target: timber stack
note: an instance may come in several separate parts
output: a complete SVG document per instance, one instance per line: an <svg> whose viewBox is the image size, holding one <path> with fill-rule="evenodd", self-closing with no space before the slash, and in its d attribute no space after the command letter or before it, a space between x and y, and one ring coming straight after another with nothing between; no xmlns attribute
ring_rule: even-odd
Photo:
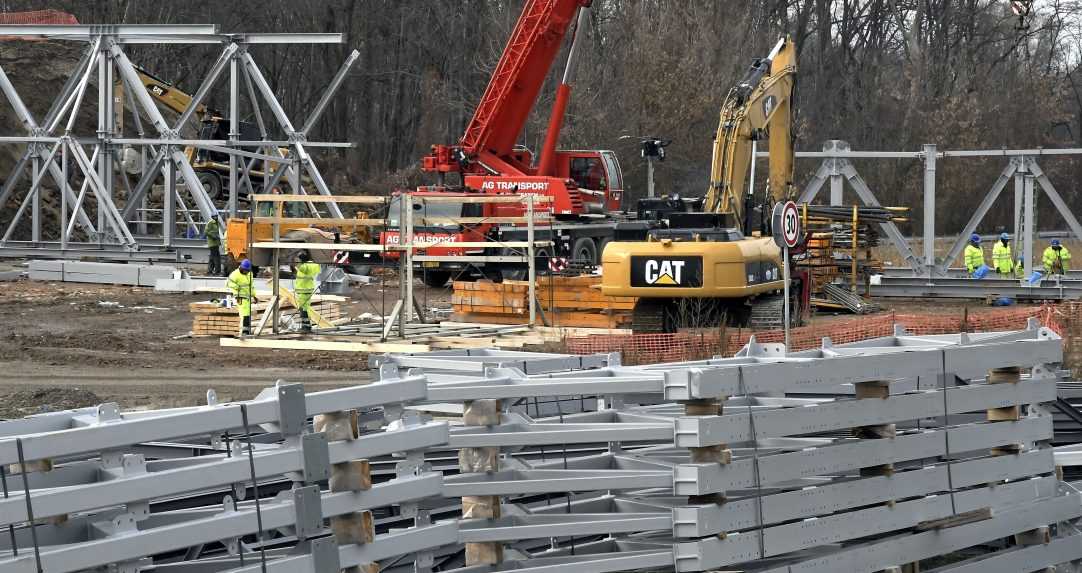
<svg viewBox="0 0 1082 573"><path fill-rule="evenodd" d="M538 324L548 321L550 326L612 329L629 327L636 297L605 296L600 291L601 277L585 275L574 277L550 276L538 277L535 289L539 311ZM456 281L453 285L452 303L456 321L498 324L523 324L529 321L529 284L525 281L508 281L501 283Z"/></svg>
<svg viewBox="0 0 1082 573"><path fill-rule="evenodd" d="M222 337L236 336L240 328L240 318L236 308L224 307L215 301L189 303L189 312L193 315L192 330L192 335L198 337ZM313 310L327 320L332 322L345 316L339 304L334 301L319 301L312 304ZM265 303L256 303L253 307L252 312L253 324L257 324L269 306ZM282 300L280 307L281 316L288 316L297 312L296 308L286 299Z"/></svg>

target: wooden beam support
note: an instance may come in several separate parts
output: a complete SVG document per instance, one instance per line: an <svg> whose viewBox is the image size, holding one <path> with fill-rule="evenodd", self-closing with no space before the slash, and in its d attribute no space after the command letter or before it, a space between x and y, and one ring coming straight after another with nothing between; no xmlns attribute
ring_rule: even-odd
<svg viewBox="0 0 1082 573"><path fill-rule="evenodd" d="M430 347L424 344L407 344L374 342L368 343L333 342L304 340L269 339L265 338L257 339L244 339L222 338L219 346L237 348L286 349L320 351L359 352L374 353L405 353L428 352Z"/></svg>

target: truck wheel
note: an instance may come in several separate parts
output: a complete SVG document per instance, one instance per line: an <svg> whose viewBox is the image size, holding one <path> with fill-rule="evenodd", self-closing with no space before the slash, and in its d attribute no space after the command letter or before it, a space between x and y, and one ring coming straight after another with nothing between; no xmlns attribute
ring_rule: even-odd
<svg viewBox="0 0 1082 573"><path fill-rule="evenodd" d="M426 286L434 288L441 288L446 285L450 277L450 272L446 271L428 271L421 274L421 280Z"/></svg>
<svg viewBox="0 0 1082 573"><path fill-rule="evenodd" d="M598 264L599 260L597 243L591 237L580 237L574 241L571 254L572 261L594 265Z"/></svg>
<svg viewBox="0 0 1082 573"><path fill-rule="evenodd" d="M551 274L549 263L553 255L550 247L537 247L535 250L534 262L535 260L535 274L538 276ZM520 281L528 279L528 267L503 268L501 272L504 280L515 280ZM504 249L501 254L509 256L522 256L524 249Z"/></svg>
<svg viewBox="0 0 1082 573"><path fill-rule="evenodd" d="M221 198L223 187L221 179L219 175L215 173L201 170L198 174L198 179L206 192L208 198L212 201L216 201Z"/></svg>

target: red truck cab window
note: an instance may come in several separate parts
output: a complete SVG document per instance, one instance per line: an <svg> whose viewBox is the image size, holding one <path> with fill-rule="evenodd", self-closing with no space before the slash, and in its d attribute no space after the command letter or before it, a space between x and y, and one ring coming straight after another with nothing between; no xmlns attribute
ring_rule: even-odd
<svg viewBox="0 0 1082 573"><path fill-rule="evenodd" d="M605 167L600 157L575 157L571 159L570 168L570 178L581 188L598 191L603 191L608 189L608 184Z"/></svg>

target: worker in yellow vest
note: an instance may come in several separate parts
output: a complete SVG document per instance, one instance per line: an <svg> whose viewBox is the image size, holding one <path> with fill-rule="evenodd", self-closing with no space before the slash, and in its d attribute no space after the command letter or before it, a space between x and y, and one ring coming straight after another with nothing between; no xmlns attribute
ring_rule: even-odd
<svg viewBox="0 0 1082 573"><path fill-rule="evenodd" d="M977 234L973 233L970 238L969 244L965 247L964 254L964 260L967 272L972 277L980 267L984 266L984 256L983 251L980 245L981 241L981 237Z"/></svg>
<svg viewBox="0 0 1082 573"><path fill-rule="evenodd" d="M227 278L226 286L236 301L241 324L241 335L251 335L251 322L252 304L257 301L254 293L252 267L250 260L244 259L234 271Z"/></svg>
<svg viewBox="0 0 1082 573"><path fill-rule="evenodd" d="M319 264L312 262L309 252L305 250L298 254L299 264L293 267L294 279L294 291L301 321L301 330L307 332L311 330L310 316L311 306L311 300L315 291L317 277L321 269Z"/></svg>
<svg viewBox="0 0 1082 573"><path fill-rule="evenodd" d="M1069 269L1069 263L1071 255L1068 249L1062 245L1059 239L1052 239L1050 246L1046 248L1043 254L1043 264L1045 269L1045 273L1049 275L1061 275L1066 274Z"/></svg>
<svg viewBox="0 0 1082 573"><path fill-rule="evenodd" d="M993 266L995 271L1003 278L1010 278L1013 270L1013 260L1011 250L1009 243L1010 236L1005 232L1000 234L1000 240L994 244L992 255Z"/></svg>

